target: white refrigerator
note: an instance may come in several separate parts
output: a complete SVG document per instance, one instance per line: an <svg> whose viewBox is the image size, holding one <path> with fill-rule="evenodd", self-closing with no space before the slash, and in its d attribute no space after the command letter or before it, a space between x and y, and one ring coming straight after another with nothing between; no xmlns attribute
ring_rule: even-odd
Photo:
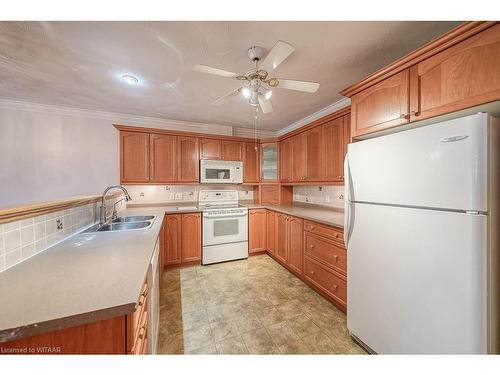
<svg viewBox="0 0 500 375"><path fill-rule="evenodd" d="M500 184L500 120L483 113L473 115L349 144L345 165L345 242L348 250L347 273L347 326L352 337L374 353L387 354L427 354L498 353L499 274Z"/></svg>

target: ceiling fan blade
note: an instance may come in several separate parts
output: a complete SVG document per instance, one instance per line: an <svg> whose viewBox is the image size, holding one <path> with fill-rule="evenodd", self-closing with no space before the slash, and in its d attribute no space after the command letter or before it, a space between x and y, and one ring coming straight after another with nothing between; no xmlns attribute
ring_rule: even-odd
<svg viewBox="0 0 500 375"><path fill-rule="evenodd" d="M220 105L235 97L240 94L240 88L237 89L232 91L220 97L211 103L209 104L215 106Z"/></svg>
<svg viewBox="0 0 500 375"><path fill-rule="evenodd" d="M300 91L312 93L316 92L319 89L320 85L319 83L306 81L289 80L285 79L277 79L279 80L279 84L277 86L278 88L285 89Z"/></svg>
<svg viewBox="0 0 500 375"><path fill-rule="evenodd" d="M280 40L273 47L268 54L259 65L259 69L264 70L268 73L270 73L290 55L295 49L292 45Z"/></svg>
<svg viewBox="0 0 500 375"><path fill-rule="evenodd" d="M260 95L258 97L258 101L261 109L264 114L268 113L273 111L273 108L271 102L263 97L264 96Z"/></svg>
<svg viewBox="0 0 500 375"><path fill-rule="evenodd" d="M214 75L229 78L235 78L239 76L238 74L224 70L207 66L205 65L195 65L193 69L197 71Z"/></svg>

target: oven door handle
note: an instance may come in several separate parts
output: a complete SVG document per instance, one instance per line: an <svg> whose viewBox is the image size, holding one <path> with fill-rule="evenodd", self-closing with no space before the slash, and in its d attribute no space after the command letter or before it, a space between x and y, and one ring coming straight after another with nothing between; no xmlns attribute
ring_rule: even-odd
<svg viewBox="0 0 500 375"><path fill-rule="evenodd" d="M226 215L208 216L204 215L203 218L206 219L216 219L227 218L240 217L244 217L248 215L246 212L245 214L241 214L231 215L232 214Z"/></svg>

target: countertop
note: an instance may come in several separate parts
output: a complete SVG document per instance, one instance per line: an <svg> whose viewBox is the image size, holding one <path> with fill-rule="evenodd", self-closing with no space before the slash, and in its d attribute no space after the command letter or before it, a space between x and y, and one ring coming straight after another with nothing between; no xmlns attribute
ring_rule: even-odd
<svg viewBox="0 0 500 375"><path fill-rule="evenodd" d="M161 228L165 209L155 208L137 208L121 211L119 216L151 214L157 216L152 226L148 229L126 231L91 233L79 233L5 271L0 273L0 295L2 299L2 306L0 310L0 343L19 338L128 314L134 311L147 274L157 238Z"/></svg>

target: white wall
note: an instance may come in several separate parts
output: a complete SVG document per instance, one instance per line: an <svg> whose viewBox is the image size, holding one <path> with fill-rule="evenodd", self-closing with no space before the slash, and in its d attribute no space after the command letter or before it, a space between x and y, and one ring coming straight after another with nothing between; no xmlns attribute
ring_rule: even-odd
<svg viewBox="0 0 500 375"><path fill-rule="evenodd" d="M112 125L113 121L70 115L0 108L0 207L55 200L78 196L101 194L106 186L119 182L119 139L118 132Z"/></svg>

